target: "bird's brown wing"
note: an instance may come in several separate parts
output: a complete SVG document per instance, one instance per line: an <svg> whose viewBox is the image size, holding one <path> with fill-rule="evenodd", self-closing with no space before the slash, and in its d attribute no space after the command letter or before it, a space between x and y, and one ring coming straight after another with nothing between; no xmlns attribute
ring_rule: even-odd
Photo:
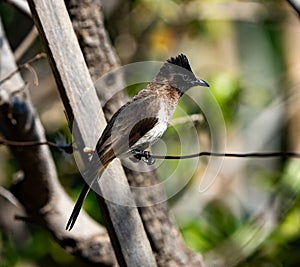
<svg viewBox="0 0 300 267"><path fill-rule="evenodd" d="M157 118L157 114L159 110L159 102L154 94L148 96L143 94L139 99L139 95L132 101L120 108L113 116L104 130L98 142L93 156L86 174L85 178L89 180L82 190L70 217L66 227L67 230L71 230L75 223L85 198L90 190L90 186L94 183L95 179L101 175L107 165L117 156L125 152L144 135L155 126L158 120Z"/></svg>
<svg viewBox="0 0 300 267"><path fill-rule="evenodd" d="M155 126L158 121L157 116L160 106L155 95L150 95L130 102L121 108L114 115L111 120L110 120L97 144L96 150L99 158L102 164L108 163L117 156L128 151L132 145L136 143L139 139Z"/></svg>

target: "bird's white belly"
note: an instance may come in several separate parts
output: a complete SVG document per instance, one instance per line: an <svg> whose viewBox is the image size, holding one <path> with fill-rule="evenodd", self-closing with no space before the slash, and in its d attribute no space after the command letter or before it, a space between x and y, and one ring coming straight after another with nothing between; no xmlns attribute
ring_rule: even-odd
<svg viewBox="0 0 300 267"><path fill-rule="evenodd" d="M131 147L134 149L144 149L148 147L150 145L154 143L163 135L166 130L168 126L168 124L174 112L174 110L170 110L170 108L167 109L163 100L160 104L160 108L158 113L157 115L158 121L152 129L150 130L142 137Z"/></svg>
<svg viewBox="0 0 300 267"><path fill-rule="evenodd" d="M142 137L131 147L134 149L143 149L156 142L163 134L166 131L167 127L168 124L165 122L158 122L155 126Z"/></svg>

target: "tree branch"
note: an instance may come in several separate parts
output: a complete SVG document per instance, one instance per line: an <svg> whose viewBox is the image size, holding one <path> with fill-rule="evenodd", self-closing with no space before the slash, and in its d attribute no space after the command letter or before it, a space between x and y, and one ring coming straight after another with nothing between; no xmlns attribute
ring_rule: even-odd
<svg viewBox="0 0 300 267"><path fill-rule="evenodd" d="M288 3L294 11L295 11L299 18L300 18L300 1L298 0L287 0Z"/></svg>
<svg viewBox="0 0 300 267"><path fill-rule="evenodd" d="M15 50L14 52L15 60L18 61L26 52L36 39L38 35L37 29L34 25L32 28L22 41Z"/></svg>
<svg viewBox="0 0 300 267"><path fill-rule="evenodd" d="M26 210L28 216L33 221L49 230L60 245L70 252L78 255L82 258L90 262L96 262L105 266L111 266L115 264L114 254L106 231L92 220L84 213L82 213L77 223L81 228L70 232L64 230L65 223L69 217L65 210L72 210L73 203L67 195L59 183L54 163L49 150L48 146L35 146L33 147L10 147L12 152L24 173L23 177L15 182L12 188L13 193ZM38 118L30 101L30 98L26 90L20 90L17 94L15 88L24 88L24 82L18 72L2 84L0 90L0 128L6 139L17 141L32 141L45 142L44 130ZM12 53L4 34L1 22L0 20L0 36L2 43L0 54L1 78L5 77L17 69Z"/></svg>
<svg viewBox="0 0 300 267"><path fill-rule="evenodd" d="M156 199L160 199L165 194L163 188L159 188L155 191L144 195L139 195L137 191L133 191L136 202L140 207L139 211L141 215L146 232L151 243L152 248L156 253L156 261L159 266L203 266L202 256L186 247L174 220L166 203L161 203L154 205ZM101 4L99 0L67 0L66 2L74 28L86 61L93 79L95 81L107 72L118 67L120 61L113 49L104 25L102 10ZM145 187L158 184L158 179L155 172L151 171L149 167L145 165L143 172L134 172L135 167L132 162L125 162L129 168L124 168L129 182L132 187ZM127 102L128 98L123 91L113 96L109 91L99 87L96 92L102 103L106 118L110 119L111 115L117 111L119 107ZM117 85L124 81L116 80L115 85L119 88L123 88Z"/></svg>
<svg viewBox="0 0 300 267"><path fill-rule="evenodd" d="M48 55L50 64L56 80L69 119L70 125L74 124L73 129L73 134L79 148L90 147L94 147L105 124L105 119L100 104L97 99L93 84L86 66L63 1L28 0L34 21L38 29ZM121 206L100 198L101 202L101 211L107 211L102 214L106 222L111 222L107 227L115 251L117 256L122 254L124 261L119 256L117 258L120 265L127 263L126 266L156 266L152 251L139 216L137 209L133 207ZM114 161L107 170L112 170L111 177L115 177L126 188L127 180L118 161ZM104 187L100 185L103 195L107 194L114 195L116 188L110 188L106 183ZM79 229L76 224L75 228Z"/></svg>
<svg viewBox="0 0 300 267"><path fill-rule="evenodd" d="M30 64L44 57L46 57L46 54L42 53L40 53L34 56L34 57L23 64L19 65L6 76L1 78L0 81L0 85L1 85L12 78L15 74L19 75L19 73L22 68L26 68L30 69ZM36 83L35 83L36 85L38 84Z"/></svg>
<svg viewBox="0 0 300 267"><path fill-rule="evenodd" d="M27 1L23 0L6 0L6 2L12 5L13 5L21 11L25 13L26 14L30 14L30 11Z"/></svg>

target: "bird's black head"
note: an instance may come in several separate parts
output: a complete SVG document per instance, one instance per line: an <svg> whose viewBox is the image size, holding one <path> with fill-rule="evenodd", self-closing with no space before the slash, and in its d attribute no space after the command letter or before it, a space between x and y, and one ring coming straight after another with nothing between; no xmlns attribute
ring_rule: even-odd
<svg viewBox="0 0 300 267"><path fill-rule="evenodd" d="M162 66L157 76L156 77L156 81L169 84L174 87L182 93L186 92L190 88L196 86L204 86L208 87L209 86L205 81L198 78L193 73L188 60L186 56L181 54L176 57L168 59L166 63Z"/></svg>

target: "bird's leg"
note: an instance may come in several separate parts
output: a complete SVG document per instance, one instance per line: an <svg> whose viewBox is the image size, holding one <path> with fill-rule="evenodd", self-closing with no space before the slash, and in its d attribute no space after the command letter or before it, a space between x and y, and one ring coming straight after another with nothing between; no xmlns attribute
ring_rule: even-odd
<svg viewBox="0 0 300 267"><path fill-rule="evenodd" d="M146 159L142 160L147 163L149 165L153 165L155 162L155 158L154 160L150 153L150 151L143 151L143 157Z"/></svg>
<svg viewBox="0 0 300 267"><path fill-rule="evenodd" d="M133 157L130 157L130 161L131 160L134 162L139 162L143 157L144 159L142 160L148 164L148 165L152 165L156 162L155 161L151 155L149 151L146 151L137 149L133 149L130 151L133 155Z"/></svg>

